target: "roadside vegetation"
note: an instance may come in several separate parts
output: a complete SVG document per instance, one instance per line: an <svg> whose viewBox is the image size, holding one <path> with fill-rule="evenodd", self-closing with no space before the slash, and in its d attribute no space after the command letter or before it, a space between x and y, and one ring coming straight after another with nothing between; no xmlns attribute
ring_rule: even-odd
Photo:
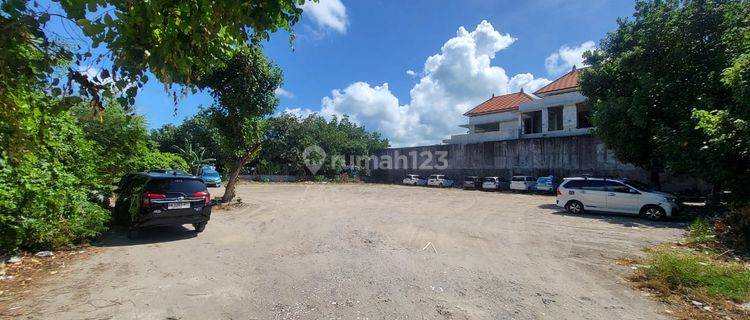
<svg viewBox="0 0 750 320"><path fill-rule="evenodd" d="M581 73L581 90L591 101L596 135L622 160L650 170L652 186L660 187L659 175L663 173L684 174L702 179L713 185L718 193L702 211L699 219L689 226L687 239L683 243L663 245L648 249L646 258L636 262L637 271L631 278L638 286L655 292L659 298L672 304L676 315L685 319L702 319L749 318L750 312L738 305L750 301L750 267L746 256L750 249L750 190L747 186L750 176L750 3L746 1L636 1L634 18L618 20L618 28L602 40L599 48L584 55L591 67Z"/></svg>
<svg viewBox="0 0 750 320"><path fill-rule="evenodd" d="M699 218L688 227L688 235L683 243L665 244L646 249L646 258L626 262L637 270L628 278L635 283L636 287L654 293L658 299L669 304L668 311L682 319L742 319L750 317L750 309L747 305L750 301L750 260L747 255L736 252L722 243L716 232L715 227L705 219Z"/></svg>
<svg viewBox="0 0 750 320"><path fill-rule="evenodd" d="M349 182L357 180L356 176L363 173L364 168L351 168L347 170L338 163L332 163L329 158L315 175L306 168L303 156L304 150L310 146L317 145L324 149L328 156L340 154L348 165L352 156L368 156L389 146L388 140L384 138L377 132L368 132L364 127L353 122L347 117L327 119L319 114L312 114L302 117L287 113L283 113L266 119L260 151L257 156L246 164L244 173L254 173L266 175L286 175L309 176L316 181ZM222 149L218 128L211 120L209 110L205 109L178 125L168 124L151 132L151 136L163 152L179 152L185 145L194 150L204 150L207 157L215 158L218 168L223 171L227 171L229 160Z"/></svg>
<svg viewBox="0 0 750 320"><path fill-rule="evenodd" d="M145 119L133 113L136 95L150 75L162 83L174 98L175 108L180 95L205 88L207 76L224 67L236 52L270 37L270 33L280 29L289 30L293 39L292 25L298 21L301 13L296 0L264 1L253 7L234 1L210 1L210 9L204 0L139 2L135 3L113 0L47 2L43 4L30 1L0 1L0 143L0 255L23 249L30 250L70 246L98 235L106 229L110 220L109 199L115 182L125 172L154 168L189 169L186 161L175 153L159 151L146 131ZM54 31L63 28L69 32L66 36ZM142 107L168 108L173 106L154 105Z"/></svg>

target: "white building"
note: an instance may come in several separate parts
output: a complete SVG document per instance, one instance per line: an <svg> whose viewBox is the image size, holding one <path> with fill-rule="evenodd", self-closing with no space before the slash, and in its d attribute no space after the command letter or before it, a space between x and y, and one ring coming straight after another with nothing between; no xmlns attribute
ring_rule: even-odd
<svg viewBox="0 0 750 320"><path fill-rule="evenodd" d="M590 108L586 102L587 98L580 93L578 85L578 77L580 70L574 67L571 71L531 94L520 92L498 96L494 96L465 113L469 120L467 124L460 126L468 129L468 133L453 136L443 142L450 144L464 144L527 138L582 135L591 133Z"/></svg>

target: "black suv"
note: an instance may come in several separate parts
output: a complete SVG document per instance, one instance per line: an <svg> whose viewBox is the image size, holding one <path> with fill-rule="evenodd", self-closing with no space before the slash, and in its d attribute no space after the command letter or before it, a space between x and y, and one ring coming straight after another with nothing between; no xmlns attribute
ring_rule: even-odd
<svg viewBox="0 0 750 320"><path fill-rule="evenodd" d="M197 232L202 232L210 218L211 212L211 199L205 184L199 177L176 171L166 171L162 172L148 171L150 172L134 173L128 174L122 177L115 192L117 197L113 214L115 221L129 227L128 237L132 238L137 237L139 228L154 226L162 226L192 224Z"/></svg>

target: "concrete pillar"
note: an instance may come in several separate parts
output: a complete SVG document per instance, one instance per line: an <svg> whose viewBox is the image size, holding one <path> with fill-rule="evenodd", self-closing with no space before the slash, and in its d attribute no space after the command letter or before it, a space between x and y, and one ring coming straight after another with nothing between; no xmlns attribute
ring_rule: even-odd
<svg viewBox="0 0 750 320"><path fill-rule="evenodd" d="M548 124L549 126L548 119L548 108L544 108L540 111L542 111L542 133L544 133L548 132Z"/></svg>
<svg viewBox="0 0 750 320"><path fill-rule="evenodd" d="M577 109L576 105L565 105L563 108L563 128L566 130L573 129L577 128Z"/></svg>

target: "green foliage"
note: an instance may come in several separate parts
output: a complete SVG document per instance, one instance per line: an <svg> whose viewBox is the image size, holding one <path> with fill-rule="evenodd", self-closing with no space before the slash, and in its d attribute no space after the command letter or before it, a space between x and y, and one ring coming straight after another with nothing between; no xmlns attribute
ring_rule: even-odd
<svg viewBox="0 0 750 320"><path fill-rule="evenodd" d="M4 151L0 160L0 248L8 253L18 247L27 248L44 248L68 246L78 241L95 236L104 230L110 213L99 205L107 201L108 188L97 173L97 156L92 142L87 140L73 117L67 111L52 117L41 116L29 120L37 125L34 131L39 132L38 141L30 146L31 152L25 153L18 159L11 159Z"/></svg>
<svg viewBox="0 0 750 320"><path fill-rule="evenodd" d="M712 241L715 237L714 231L710 224L707 220L702 218L697 218L692 224L688 226L688 240L692 243L702 243Z"/></svg>
<svg viewBox="0 0 750 320"><path fill-rule="evenodd" d="M100 0L81 1L77 0L62 0L61 4L68 18L75 22L92 41L95 48L102 43L111 54L111 58L119 68L112 71L122 76L142 76L148 67L163 84L176 83L190 85L196 83L201 73L215 67L226 56L249 41L267 40L273 32L281 28L293 34L292 26L299 20L302 10L297 6L305 0L261 0L251 1L205 0L170 1L164 0L146 1Z"/></svg>
<svg viewBox="0 0 750 320"><path fill-rule="evenodd" d="M645 274L649 279L664 282L671 290L696 290L701 293L717 298L734 300L736 302L745 302L750 300L750 272L740 263L728 263L712 260L700 253L688 252L666 249L657 249L650 252L647 261L650 268L645 269Z"/></svg>
<svg viewBox="0 0 750 320"><path fill-rule="evenodd" d="M183 157L177 154L157 151L150 151L143 156L140 161L140 169L132 171L140 171L152 169L158 169L177 170L189 172L190 167Z"/></svg>
<svg viewBox="0 0 750 320"><path fill-rule="evenodd" d="M218 134L218 130L214 125L206 109L201 109L198 113L187 119L177 126L170 124L165 125L155 130L151 131L150 136L157 145L160 151L181 154L188 149L197 150L203 150L203 157L215 159L217 168L223 168L226 162L225 157L222 152L220 146L220 138Z"/></svg>
<svg viewBox="0 0 750 320"><path fill-rule="evenodd" d="M600 50L585 55L591 66L581 74L581 90L591 100L596 133L615 153L618 159L638 165L653 171L667 170L673 172L692 174L714 183L720 183L747 201L748 189L737 182L750 179L750 158L747 123L750 118L750 109L745 95L747 88L747 69L743 69L750 48L747 44L747 32L750 27L750 10L747 1L637 1L633 20L618 20L618 28L602 41ZM745 42L737 41L739 35L744 35Z"/></svg>
<svg viewBox="0 0 750 320"><path fill-rule="evenodd" d="M201 88L208 88L216 103L207 109L207 114L217 131L219 139L219 147L228 164L229 172L223 202L229 202L234 196L234 187L238 176L245 163L256 156L260 151L261 144L266 123L265 117L271 114L279 103L279 99L274 92L282 82L281 70L265 57L260 47L254 46L239 50L232 56L225 59L224 63L209 72L202 80L200 84Z"/></svg>
<svg viewBox="0 0 750 320"><path fill-rule="evenodd" d="M346 116L340 119L335 117L328 121L322 116L315 114L302 118L289 114L282 114L269 120L269 124L264 139L263 148L258 165L259 171L264 174L291 174L306 175L303 153L305 148L315 145L321 147L329 158L333 155L343 156L346 163L350 161L352 156L369 156L374 152L388 147L388 140L382 138L378 132L367 132L364 127L351 122ZM327 160L319 173L332 177L341 171L340 166L334 166ZM268 169L277 171L263 171Z"/></svg>

